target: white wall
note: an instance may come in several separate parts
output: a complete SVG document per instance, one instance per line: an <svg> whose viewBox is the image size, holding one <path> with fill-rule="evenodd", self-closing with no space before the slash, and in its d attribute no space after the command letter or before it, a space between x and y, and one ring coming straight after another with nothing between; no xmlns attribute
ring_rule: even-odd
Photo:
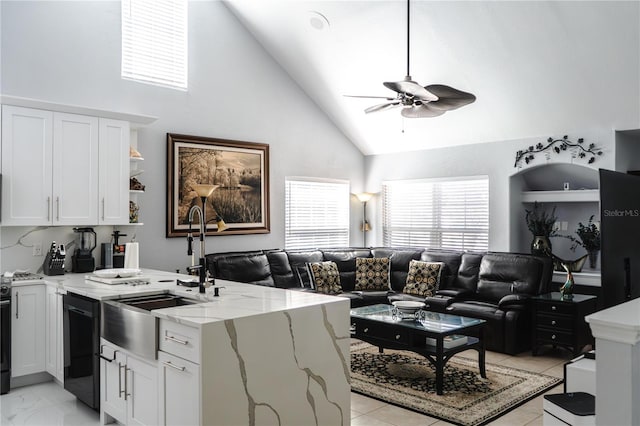
<svg viewBox="0 0 640 426"><path fill-rule="evenodd" d="M489 250L496 251L523 250L519 247L511 247L510 236L511 230L510 177L522 169L514 167L515 153L539 142L545 142L549 135L536 138L488 143L473 145L366 157L366 178L365 189L370 192L380 192L383 181L411 179L488 175L489 179L489 209L490 215ZM572 139L583 137L586 143L594 143L603 149L603 154L591 167L596 168L605 168L613 170L615 166L613 132L606 129L588 129L570 133ZM368 213L373 223L372 237L368 237L371 245L382 245L381 197L377 196L372 203L377 205L375 212ZM558 155L553 153L548 160L544 155L538 154L533 162L524 167L530 167L548 162L572 162L571 158L565 153ZM585 160L573 160L586 164ZM525 219L514 217L514 221ZM563 135L552 135L557 138ZM402 143L400 138L396 143Z"/></svg>
<svg viewBox="0 0 640 426"><path fill-rule="evenodd" d="M1 1L2 94L40 99L60 103L157 116L155 123L138 131L138 147L145 159L140 179L146 186L146 193L139 197L143 227L127 227L122 229L130 235L135 232L141 245L141 266L168 270L183 268L188 264L185 238L165 238L166 186L166 132L266 143L270 145L271 234L208 237L207 252L284 247L284 176L310 176L351 180L353 192L360 191L363 184L364 157L326 117L239 23L221 2L189 2L189 91L183 92L122 80L120 76L120 2ZM0 267L4 270L41 264L43 258L23 257L24 250L2 249ZM352 242L357 245L361 238L357 227L360 215L359 205L355 200L352 204ZM29 229L3 229L1 243L3 247L14 243L15 238ZM47 245L54 239L54 231L43 230L29 236ZM106 236L98 242L108 242L109 227L100 234Z"/></svg>

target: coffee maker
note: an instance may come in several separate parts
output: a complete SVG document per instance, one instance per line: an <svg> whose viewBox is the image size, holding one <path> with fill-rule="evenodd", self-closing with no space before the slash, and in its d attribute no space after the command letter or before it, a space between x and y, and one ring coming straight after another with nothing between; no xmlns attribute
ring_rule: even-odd
<svg viewBox="0 0 640 426"><path fill-rule="evenodd" d="M95 269L95 260L92 253L96 246L96 234L93 228L88 227L84 228L73 228L73 231L80 234L79 243L72 257L72 272L93 272Z"/></svg>

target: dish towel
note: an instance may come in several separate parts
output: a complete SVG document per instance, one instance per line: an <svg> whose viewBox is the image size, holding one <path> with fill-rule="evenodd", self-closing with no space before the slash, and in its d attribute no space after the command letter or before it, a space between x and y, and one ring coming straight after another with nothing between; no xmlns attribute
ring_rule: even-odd
<svg viewBox="0 0 640 426"><path fill-rule="evenodd" d="M131 269L139 269L139 242L131 242L126 244L125 251L124 268Z"/></svg>

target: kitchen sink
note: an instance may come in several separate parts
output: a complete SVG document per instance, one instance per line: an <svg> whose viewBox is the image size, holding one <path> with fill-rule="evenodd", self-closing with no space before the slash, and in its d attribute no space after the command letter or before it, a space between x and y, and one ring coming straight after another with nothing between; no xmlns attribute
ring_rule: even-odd
<svg viewBox="0 0 640 426"><path fill-rule="evenodd" d="M150 312L157 309L192 305L204 302L201 301L168 294L158 294L114 300L102 301L101 337L112 343L143 357L151 359L155 359L157 355L158 343L158 319Z"/></svg>
<svg viewBox="0 0 640 426"><path fill-rule="evenodd" d="M157 309L189 305L197 304L202 302L198 300L186 298L169 294L164 294L162 295L153 295L120 300L119 302L131 306L149 311Z"/></svg>

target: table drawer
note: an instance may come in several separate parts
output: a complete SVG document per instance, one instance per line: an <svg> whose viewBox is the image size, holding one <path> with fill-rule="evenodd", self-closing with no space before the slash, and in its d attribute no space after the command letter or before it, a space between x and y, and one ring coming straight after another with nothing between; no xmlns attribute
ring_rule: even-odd
<svg viewBox="0 0 640 426"><path fill-rule="evenodd" d="M355 337L358 338L359 336L379 339L397 343L408 344L410 343L411 335L410 331L399 327L380 324L372 324L368 322L356 319L352 321L355 328Z"/></svg>
<svg viewBox="0 0 640 426"><path fill-rule="evenodd" d="M574 306L570 304L561 302L539 302L537 305L537 311L541 313L543 312L550 313L557 313L561 314L572 315L574 311Z"/></svg>
<svg viewBox="0 0 640 426"><path fill-rule="evenodd" d="M573 330L573 319L571 316L559 315L548 314L542 313L538 313L537 318L537 326L542 327L554 329L558 329Z"/></svg>
<svg viewBox="0 0 640 426"><path fill-rule="evenodd" d="M536 331L537 337L538 342L555 343L562 345L573 345L573 336L571 333L561 332L556 330L540 329Z"/></svg>
<svg viewBox="0 0 640 426"><path fill-rule="evenodd" d="M199 330L195 328L176 323L172 321L161 319L159 329L159 349L163 351L174 355L198 364L200 363L200 343Z"/></svg>

